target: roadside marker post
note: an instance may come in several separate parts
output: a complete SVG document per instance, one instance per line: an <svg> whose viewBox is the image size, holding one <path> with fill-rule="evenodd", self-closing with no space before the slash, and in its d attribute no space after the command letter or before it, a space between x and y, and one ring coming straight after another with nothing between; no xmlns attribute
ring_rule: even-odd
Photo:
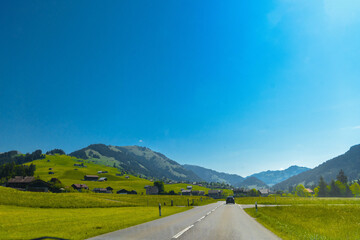
<svg viewBox="0 0 360 240"><path fill-rule="evenodd" d="M173 206L173 200L171 200L171 206Z"/></svg>
<svg viewBox="0 0 360 240"><path fill-rule="evenodd" d="M188 206L188 208L190 204L189 203L189 199L187 199Z"/></svg>
<svg viewBox="0 0 360 240"><path fill-rule="evenodd" d="M256 212L256 214L258 210L257 203L257 202L255 202L255 206Z"/></svg>
<svg viewBox="0 0 360 240"><path fill-rule="evenodd" d="M161 204L159 202L159 216L161 216Z"/></svg>

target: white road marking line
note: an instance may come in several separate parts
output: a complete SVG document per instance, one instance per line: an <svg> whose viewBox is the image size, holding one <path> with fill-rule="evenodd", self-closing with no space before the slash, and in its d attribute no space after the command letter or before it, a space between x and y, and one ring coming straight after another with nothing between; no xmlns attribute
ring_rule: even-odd
<svg viewBox="0 0 360 240"><path fill-rule="evenodd" d="M176 239L179 237L184 233L194 226L195 225L190 225L190 226L184 229L177 234L172 237Z"/></svg>
<svg viewBox="0 0 360 240"><path fill-rule="evenodd" d="M212 212L211 211L206 214L208 215Z"/></svg>
<svg viewBox="0 0 360 240"><path fill-rule="evenodd" d="M206 217L204 216L202 217L201 218L196 221L199 222Z"/></svg>

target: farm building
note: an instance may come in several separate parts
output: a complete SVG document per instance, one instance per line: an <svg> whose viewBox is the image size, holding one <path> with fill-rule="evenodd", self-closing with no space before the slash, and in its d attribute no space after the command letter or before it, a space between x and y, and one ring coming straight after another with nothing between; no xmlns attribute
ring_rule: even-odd
<svg viewBox="0 0 360 240"><path fill-rule="evenodd" d="M159 192L159 190L157 186L147 186L149 185L145 186L147 196L148 195L157 195Z"/></svg>
<svg viewBox="0 0 360 240"><path fill-rule="evenodd" d="M122 189L118 191L117 190L117 194L128 194L128 191L126 189Z"/></svg>
<svg viewBox="0 0 360 240"><path fill-rule="evenodd" d="M107 181L107 177L103 177L99 178L98 182L99 181Z"/></svg>
<svg viewBox="0 0 360 240"><path fill-rule="evenodd" d="M51 171L49 172L47 173L49 174L53 174L55 173Z"/></svg>
<svg viewBox="0 0 360 240"><path fill-rule="evenodd" d="M194 190L192 190L191 193L191 195L196 196L203 196L204 195L204 191Z"/></svg>
<svg viewBox="0 0 360 240"><path fill-rule="evenodd" d="M36 180L29 183L26 189L27 191L36 192L47 192L49 191L49 187L51 187L50 183L48 183L42 180L38 179L36 179Z"/></svg>
<svg viewBox="0 0 360 240"><path fill-rule="evenodd" d="M7 187L9 187L25 191L40 192L48 192L51 185L43 180L37 179L34 177L26 176L28 177L16 176L15 178L9 179L7 183L6 184Z"/></svg>
<svg viewBox="0 0 360 240"><path fill-rule="evenodd" d="M53 183L61 183L61 181L60 180L56 178L53 178L48 182Z"/></svg>
<svg viewBox="0 0 360 240"><path fill-rule="evenodd" d="M237 189L233 189L234 196L247 196L250 191L249 189L241 188L235 188Z"/></svg>
<svg viewBox="0 0 360 240"><path fill-rule="evenodd" d="M113 190L113 188L109 186L106 188L107 190L112 192Z"/></svg>
<svg viewBox="0 0 360 240"><path fill-rule="evenodd" d="M113 193L105 188L95 188L94 187L93 192L98 193Z"/></svg>
<svg viewBox="0 0 360 240"><path fill-rule="evenodd" d="M88 190L89 189L87 185L85 184L72 184L71 186L76 190L81 191L83 189Z"/></svg>
<svg viewBox="0 0 360 240"><path fill-rule="evenodd" d="M311 194L314 194L313 190L312 190L309 188L305 188L305 191Z"/></svg>
<svg viewBox="0 0 360 240"><path fill-rule="evenodd" d="M85 175L84 178L85 181L97 181L99 178L99 176L95 175Z"/></svg>
<svg viewBox="0 0 360 240"><path fill-rule="evenodd" d="M21 176L15 176L15 178L13 178L9 179L6 185L8 187L24 190L26 189L29 184L30 183L36 180L35 177L31 177L29 176L25 177Z"/></svg>
<svg viewBox="0 0 360 240"><path fill-rule="evenodd" d="M192 186L187 186L187 190L192 190Z"/></svg>
<svg viewBox="0 0 360 240"><path fill-rule="evenodd" d="M259 189L258 192L259 192L261 196L268 196L270 194L270 190L268 189Z"/></svg>
<svg viewBox="0 0 360 240"><path fill-rule="evenodd" d="M186 196L190 196L191 194L191 190L182 190L181 193L181 195Z"/></svg>
<svg viewBox="0 0 360 240"><path fill-rule="evenodd" d="M208 196L216 199L217 198L221 198L222 192L222 190L209 190L208 192Z"/></svg>
<svg viewBox="0 0 360 240"><path fill-rule="evenodd" d="M117 190L117 194L136 194L138 193L134 190L128 191L126 189L122 189L118 191Z"/></svg>

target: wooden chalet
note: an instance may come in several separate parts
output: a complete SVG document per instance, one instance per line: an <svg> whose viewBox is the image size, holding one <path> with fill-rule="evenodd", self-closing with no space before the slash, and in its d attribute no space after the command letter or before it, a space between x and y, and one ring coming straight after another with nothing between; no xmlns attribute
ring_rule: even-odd
<svg viewBox="0 0 360 240"><path fill-rule="evenodd" d="M84 178L85 181L97 181L99 178L99 176L95 175L85 175Z"/></svg>
<svg viewBox="0 0 360 240"><path fill-rule="evenodd" d="M85 184L73 184L71 185L75 190L82 191L84 188L84 190L88 190L89 189L87 185Z"/></svg>

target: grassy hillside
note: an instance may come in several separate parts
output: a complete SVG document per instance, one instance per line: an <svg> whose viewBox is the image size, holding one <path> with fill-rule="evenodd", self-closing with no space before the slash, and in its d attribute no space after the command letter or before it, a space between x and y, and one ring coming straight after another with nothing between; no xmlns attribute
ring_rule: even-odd
<svg viewBox="0 0 360 240"><path fill-rule="evenodd" d="M360 178L360 145L355 145L350 148L347 152L339 156L325 162L321 164L313 169L303 172L288 179L273 186L274 189L279 190L287 190L291 187L295 187L299 184L303 184L305 186L309 186L318 184L320 175L322 176L327 183L336 178L341 168L344 171L346 176L348 176L349 181L356 180Z"/></svg>
<svg viewBox="0 0 360 240"><path fill-rule="evenodd" d="M46 155L46 159L36 160L31 163L36 165L35 175L46 181L50 180L52 178L58 178L64 185L69 186L73 184L80 183L88 185L91 190L94 188L105 188L109 186L116 190L124 188L128 190L136 190L138 194L145 193L144 185L152 185L152 183L148 180L140 178L130 175L116 176L117 173L121 173L116 168L99 165L86 160L82 160L65 155ZM97 175L101 177L107 177L109 181L102 182L86 181L82 181L85 175ZM85 167L74 166L74 164L80 164L84 162ZM98 174L97 171L109 171L105 174ZM50 171L54 172L54 174L48 174ZM126 176L130 176L127 180ZM52 167L52 170L48 169Z"/></svg>
<svg viewBox="0 0 360 240"><path fill-rule="evenodd" d="M208 182L215 182L224 183L232 185L234 185L243 181L245 179L244 178L240 176L235 174L231 174L220 172L202 167L194 165L190 165L186 164L182 166L194 172L197 175L204 180Z"/></svg>
<svg viewBox="0 0 360 240"><path fill-rule="evenodd" d="M65 155L46 155L45 159L36 160L28 164L34 163L36 166L35 176L39 176L42 180L48 181L52 178L57 178L66 186L70 186L77 183L86 184L91 190L94 188L105 188L109 186L113 188L115 193L119 189L133 190L137 191L138 195L146 194L145 185L153 185L153 182L145 179L126 174L122 176L116 176L117 173L120 173L117 168L110 167L93 163L89 160L84 160ZM169 191L174 190L176 193L180 192L182 188L186 189L189 185L193 186L193 190L204 190L206 195L209 189L210 188L201 187L196 185L186 184L169 184L165 186L165 191ZM85 175L97 175L101 177L107 177L108 181L103 182L85 181L82 180ZM223 190L227 195L231 195L233 191L229 190ZM74 166L74 164L83 164L87 167L82 167ZM105 174L98 174L97 171L109 171ZM50 171L55 173L53 174L49 174ZM125 177L129 175L129 179ZM49 170L50 167L53 170Z"/></svg>
<svg viewBox="0 0 360 240"><path fill-rule="evenodd" d="M87 147L71 153L70 155L78 158L85 159L98 163L102 163L106 165L113 166L114 164L127 172L139 174L149 177L160 179L164 177L176 181L201 181L202 179L192 172L186 169L181 165L162 154L145 147L135 146L114 146L102 144L92 144Z"/></svg>

